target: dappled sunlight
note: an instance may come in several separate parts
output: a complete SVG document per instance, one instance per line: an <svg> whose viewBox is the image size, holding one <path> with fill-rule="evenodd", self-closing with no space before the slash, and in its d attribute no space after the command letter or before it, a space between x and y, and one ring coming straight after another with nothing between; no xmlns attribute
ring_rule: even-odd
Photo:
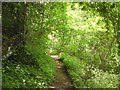
<svg viewBox="0 0 120 90"><path fill-rule="evenodd" d="M120 65L119 66L120 59L119 61L120 53L120 31L119 18L120 2L109 2L99 3L91 2L93 3L87 2L65 2L67 3L59 2L45 2L33 3L35 2L27 3L20 3L22 2L14 3L7 3L2 3L2 16L0 14L0 21L2 17L2 38L3 43L2 44L3 48L2 49L2 58L3 64L2 75L3 79L2 86L4 88L55 88L53 89L61 88L59 89L68 88L116 88L120 87L119 80L119 71Z"/></svg>

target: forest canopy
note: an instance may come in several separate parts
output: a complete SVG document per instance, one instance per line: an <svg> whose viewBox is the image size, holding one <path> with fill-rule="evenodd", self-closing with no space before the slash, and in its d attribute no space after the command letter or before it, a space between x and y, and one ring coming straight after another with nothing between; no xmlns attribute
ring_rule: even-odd
<svg viewBox="0 0 120 90"><path fill-rule="evenodd" d="M120 2L103 2L101 3L93 2L44 2L40 3L28 2L25 3L21 2L2 2L2 38L3 44L2 42L3 50L2 48L3 56L2 62L3 66L2 73L3 71L3 78L2 87L5 88L48 88L54 81L55 76L56 72L56 64L50 56L53 55L58 55L59 59L63 63L68 76L71 80L74 88L120 88L120 80L119 76L120 70L120 32Z"/></svg>

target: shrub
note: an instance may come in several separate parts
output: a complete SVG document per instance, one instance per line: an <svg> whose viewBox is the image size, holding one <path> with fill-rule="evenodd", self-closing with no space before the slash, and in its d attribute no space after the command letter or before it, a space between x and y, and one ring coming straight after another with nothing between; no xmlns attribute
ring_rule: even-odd
<svg viewBox="0 0 120 90"><path fill-rule="evenodd" d="M104 72L101 68L101 70L89 65L86 64L88 63L83 62L83 59L82 61L75 57L69 55L65 53L61 53L60 57L63 58L63 61L69 76L71 79L75 88L117 88L118 82L118 75L107 73L109 72Z"/></svg>
<svg viewBox="0 0 120 90"><path fill-rule="evenodd" d="M22 55L23 56L22 54L23 53L19 54L17 54L18 57L15 56L17 55L13 55L6 60L3 61L3 80L2 87L5 88L47 88L52 81L54 77L55 71L55 64L51 57L50 57L46 55L39 57L40 58L34 58L34 60L31 58L31 61L30 59L31 55L26 54L24 52L25 55L24 55L24 60L26 60L23 64L23 57L21 57L20 56ZM34 64L28 62L32 62L30 61L35 62ZM9 60L12 59L14 60ZM37 60L35 59L39 59ZM20 62L17 62L18 61ZM39 61L39 64L38 62Z"/></svg>

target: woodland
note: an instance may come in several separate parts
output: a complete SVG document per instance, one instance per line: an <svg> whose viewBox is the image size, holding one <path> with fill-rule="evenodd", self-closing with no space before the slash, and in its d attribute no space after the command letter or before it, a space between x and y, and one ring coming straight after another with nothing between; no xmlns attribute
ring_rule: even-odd
<svg viewBox="0 0 120 90"><path fill-rule="evenodd" d="M120 2L70 2L37 2L13 2L3 2L2 5L2 85L1 83L2 88L48 88L55 82L55 78L61 74L56 75L57 72L58 74L57 65L54 59L50 55L57 55L59 62L61 62L66 73L66 75L70 80L73 88L120 88L120 44ZM59 77L58 81L63 81ZM63 88L58 86L57 88ZM66 88L70 88L69 86Z"/></svg>

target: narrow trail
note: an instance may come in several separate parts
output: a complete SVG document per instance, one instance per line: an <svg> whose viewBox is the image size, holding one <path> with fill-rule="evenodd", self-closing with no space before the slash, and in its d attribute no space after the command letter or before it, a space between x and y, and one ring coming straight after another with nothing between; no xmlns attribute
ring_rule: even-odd
<svg viewBox="0 0 120 90"><path fill-rule="evenodd" d="M51 57L55 60L57 67L55 79L53 83L50 87L51 88L72 88L73 87L71 82L66 73L63 63L59 60L58 55L52 55Z"/></svg>

